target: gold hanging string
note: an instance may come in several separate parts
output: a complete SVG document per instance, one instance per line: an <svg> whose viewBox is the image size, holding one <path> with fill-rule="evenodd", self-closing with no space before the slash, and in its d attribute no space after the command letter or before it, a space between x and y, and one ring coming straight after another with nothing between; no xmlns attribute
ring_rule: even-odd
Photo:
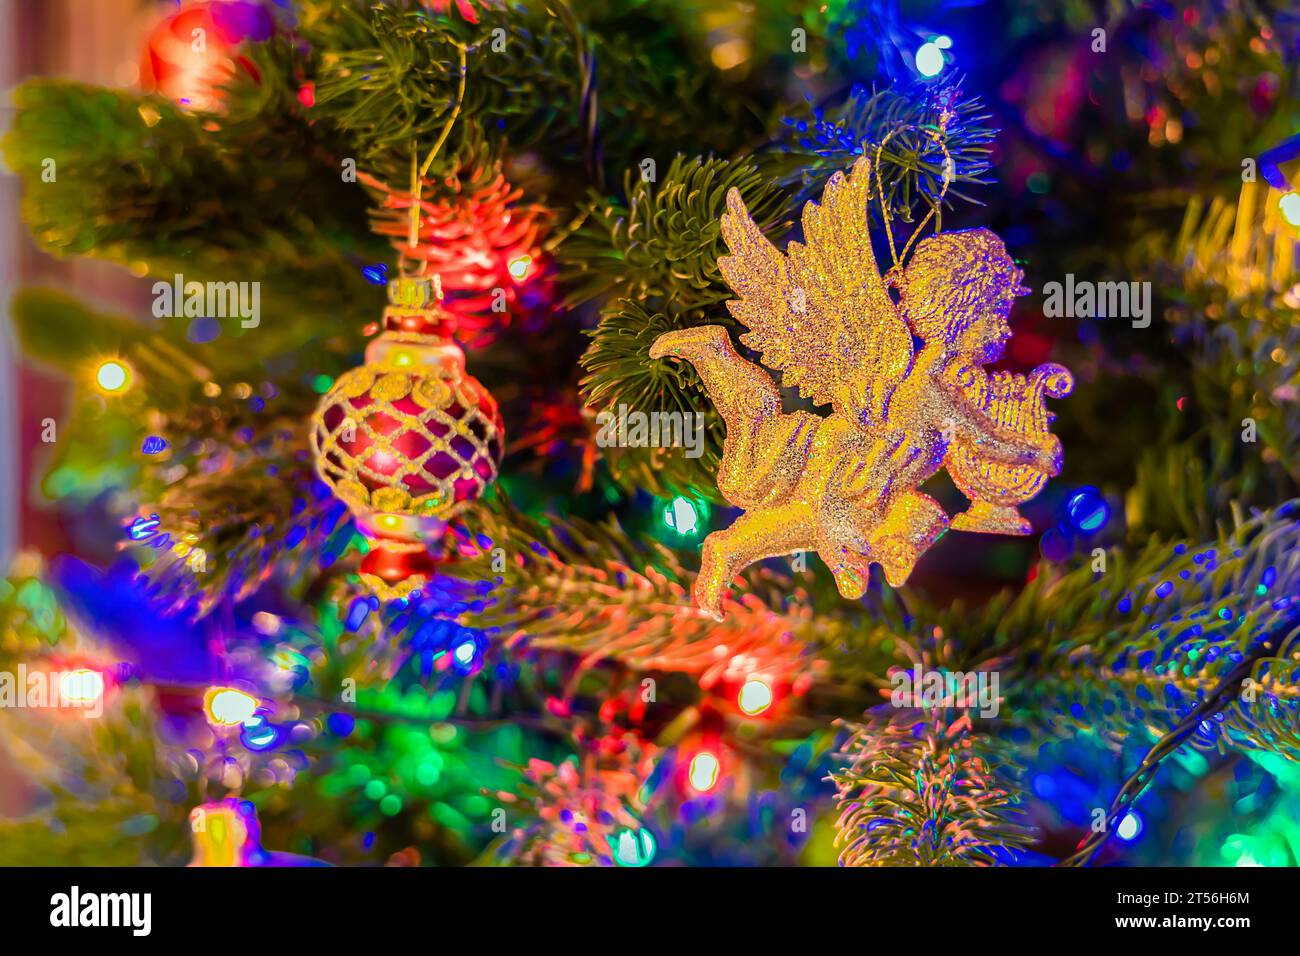
<svg viewBox="0 0 1300 956"><path fill-rule="evenodd" d="M409 212L408 247L413 250L418 246L421 205L422 182L447 139L459 115L464 99L467 71L466 48L460 44L456 44L458 52L459 79L457 92L451 113L439 136L422 164L417 167L418 145L413 141L411 153L411 192L412 200ZM405 254L398 266L405 272L406 258ZM419 266L421 275L428 262L421 259Z"/></svg>
<svg viewBox="0 0 1300 956"><path fill-rule="evenodd" d="M935 233L941 232L941 214L939 210L954 177L954 164L950 153L939 132L931 127L918 127L911 124L895 128L887 134L876 148L875 165L879 202L894 267L899 270L911 247L932 217L936 220ZM943 182L940 194L932 203L929 211L913 232L900 254L895 246L892 230L892 218L886 198L881 173L881 158L885 145L898 133L907 130L915 130L925 133L940 149L944 155Z"/></svg>

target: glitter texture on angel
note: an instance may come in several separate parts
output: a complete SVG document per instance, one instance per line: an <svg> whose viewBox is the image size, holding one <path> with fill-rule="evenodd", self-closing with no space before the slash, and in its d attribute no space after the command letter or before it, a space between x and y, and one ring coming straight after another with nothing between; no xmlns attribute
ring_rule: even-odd
<svg viewBox="0 0 1300 956"><path fill-rule="evenodd" d="M766 370L738 355L725 328L715 325L666 332L653 343L650 356L680 358L694 365L728 429L716 482L724 498L745 511L730 527L707 536L694 592L697 605L719 619L727 586L742 569L762 559L814 549L831 569L843 597L863 595L870 563L878 563L892 586L904 584L920 556L950 527L949 515L918 487L945 466L973 505L950 525L974 532L1028 534L1029 526L1016 509L1061 469L1061 442L1049 432L1044 396L1063 397L1073 387L1069 372L1060 365L1042 365L1029 376L987 373L982 366L999 359L1011 334L1008 317L1023 277L998 238L985 228L933 234L919 242L909 263L881 276L869 237L870 161L863 156L847 176L839 172L828 181L820 205L810 201L803 209L803 242L791 242L783 255L762 233L733 188L720 226L731 255L719 259L720 270L737 297L727 302L732 315L749 329L740 339L802 396L831 410L825 417L805 411L783 412L780 392Z"/></svg>

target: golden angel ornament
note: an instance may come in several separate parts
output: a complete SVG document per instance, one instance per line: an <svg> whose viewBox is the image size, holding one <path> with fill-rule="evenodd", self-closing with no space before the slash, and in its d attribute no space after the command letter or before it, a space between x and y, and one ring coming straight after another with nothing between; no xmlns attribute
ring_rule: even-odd
<svg viewBox="0 0 1300 956"><path fill-rule="evenodd" d="M707 536L694 594L698 606L720 619L723 595L736 574L757 560L814 549L833 571L840 593L851 600L865 593L869 564L878 562L891 586L903 585L920 556L951 526L948 514L917 487L946 466L974 504L951 525L962 530L1028 534L1015 509L1061 469L1061 445L1050 431L1042 397L1067 395L1072 382L1064 367L1046 366L1025 377L988 376L982 366L999 358L1011 333L1007 319L1023 277L996 236L985 228L934 234L919 242L908 266L880 275L869 236L870 161L863 156L849 173L831 177L819 205L810 201L803 209L803 242L791 242L784 255L768 241L748 213L737 189L730 190L720 228L731 254L719 260L720 270L737 297L727 302L731 314L750 330L740 340L815 405L830 405L830 415L783 411L779 391L766 370L738 355L725 328L715 325L667 332L655 341L649 355L682 359L693 365L728 428L717 479L721 495L745 512L728 528Z"/></svg>

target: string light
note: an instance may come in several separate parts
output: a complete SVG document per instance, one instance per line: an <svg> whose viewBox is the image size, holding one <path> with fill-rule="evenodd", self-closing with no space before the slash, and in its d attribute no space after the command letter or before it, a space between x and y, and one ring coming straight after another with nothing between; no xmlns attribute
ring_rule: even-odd
<svg viewBox="0 0 1300 956"><path fill-rule="evenodd" d="M1116 832L1118 837L1125 842L1132 842L1141 834L1143 827L1143 822L1140 816L1133 810L1129 810L1119 823Z"/></svg>
<svg viewBox="0 0 1300 956"><path fill-rule="evenodd" d="M606 837L616 862L620 866L636 868L647 866L653 861L657 850L657 843L652 833L647 829L636 830L626 827L619 830L617 834Z"/></svg>
<svg viewBox="0 0 1300 956"><path fill-rule="evenodd" d="M454 651L455 661L463 666L468 665L472 662L477 649L474 641L466 641L458 646Z"/></svg>
<svg viewBox="0 0 1300 956"><path fill-rule="evenodd" d="M663 520L666 525L681 535L693 535L699 530L699 514L696 505L690 500L681 496L677 496L664 507Z"/></svg>
<svg viewBox="0 0 1300 956"><path fill-rule="evenodd" d="M694 756L690 762L688 776L689 782L692 788L701 793L707 793L716 785L720 771L720 764L718 758L712 753L708 751L701 751Z"/></svg>
<svg viewBox="0 0 1300 956"><path fill-rule="evenodd" d="M273 748L280 740L280 731L272 725L262 715L255 715L245 723L240 735L240 739L244 746L251 750L260 752Z"/></svg>
<svg viewBox="0 0 1300 956"><path fill-rule="evenodd" d="M1290 225L1300 227L1300 193L1291 190L1279 199L1279 208L1283 216Z"/></svg>
<svg viewBox="0 0 1300 956"><path fill-rule="evenodd" d="M471 634L453 647L451 654L453 670L462 676L468 676L478 671L482 666L487 645L486 639L477 634Z"/></svg>
<svg viewBox="0 0 1300 956"><path fill-rule="evenodd" d="M237 689L228 687L212 687L206 693L204 699L204 709L209 722L218 726L235 726L244 724L254 718L258 705L257 699Z"/></svg>
<svg viewBox="0 0 1300 956"><path fill-rule="evenodd" d="M160 520L157 514L152 514L147 517L139 516L134 519L127 532L131 540L137 542L146 541L154 537L160 529Z"/></svg>
<svg viewBox="0 0 1300 956"><path fill-rule="evenodd" d="M751 677L745 681L738 694L738 705L741 711L748 716L756 716L767 710L773 702L773 694L768 684L756 677Z"/></svg>
<svg viewBox="0 0 1300 956"><path fill-rule="evenodd" d="M508 270L511 276L516 280L521 280L525 278L531 265L533 260L531 255L527 254L523 254L510 260L508 264Z"/></svg>
<svg viewBox="0 0 1300 956"><path fill-rule="evenodd" d="M101 391L111 394L121 393L129 384L130 378L129 368L122 362L117 360L105 360L98 366L95 376L96 383Z"/></svg>
<svg viewBox="0 0 1300 956"><path fill-rule="evenodd" d="M102 698L104 691L104 682L103 675L97 671L85 667L61 675L60 684L60 692L63 699L75 705L87 705L92 704Z"/></svg>
<svg viewBox="0 0 1300 956"><path fill-rule="evenodd" d="M939 36L918 48L915 55L916 70L924 77L933 77L942 72L945 66L944 50L951 48L952 40L946 36Z"/></svg>
<svg viewBox="0 0 1300 956"><path fill-rule="evenodd" d="M1084 487L1069 498L1066 504L1066 512L1069 522L1075 530L1087 533L1095 532L1105 525L1109 516L1109 507L1099 491L1092 487Z"/></svg>

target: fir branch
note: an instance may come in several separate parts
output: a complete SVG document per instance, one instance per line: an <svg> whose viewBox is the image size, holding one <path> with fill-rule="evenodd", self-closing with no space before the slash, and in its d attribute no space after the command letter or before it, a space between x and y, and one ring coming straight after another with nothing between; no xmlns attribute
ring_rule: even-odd
<svg viewBox="0 0 1300 956"><path fill-rule="evenodd" d="M1243 660L1255 661L1249 675L1255 691L1214 711L1213 719L1198 727L1197 746L1222 751L1242 747L1276 751L1295 757L1295 735L1278 731L1300 711L1300 689L1290 657L1300 610L1292 595L1300 568L1295 501L1247 520L1217 541L1196 546L1152 542L1131 560L1114 553L1104 576L1084 567L1054 579L1042 573L999 616L991 634L994 647L1014 651L1024 666L1013 679L1030 693L1007 695L1015 705L1011 719L1055 714L1064 734L1110 726L1118 737L1137 724L1148 724L1156 737L1168 731L1205 700Z"/></svg>
<svg viewBox="0 0 1300 956"><path fill-rule="evenodd" d="M841 847L840 866L989 866L1005 859L1005 853L1025 847L1032 837L1014 809L1021 799L1012 788L1019 768L1011 761L1006 748L990 737L973 734L968 716L952 721L939 714L879 724L843 723L850 736L836 757L841 763L828 779L835 783L840 812L836 845Z"/></svg>
<svg viewBox="0 0 1300 956"><path fill-rule="evenodd" d="M689 364L650 361L649 349L658 336L670 330L708 322L704 315L671 315L657 311L651 314L639 300L622 299L608 307L596 329L588 333L593 340L579 362L587 373L581 383L583 400L590 406L617 418L620 409L652 415L665 412L682 416L683 428L693 428L697 413L703 419L700 454L689 458L683 448L641 448L602 443L602 453L614 480L626 490L643 489L661 498L684 494L718 503L723 500L716 490L715 476L721 459L723 432L722 421L704 392L698 373Z"/></svg>
<svg viewBox="0 0 1300 956"><path fill-rule="evenodd" d="M664 411L705 415L705 445L702 457L691 459L673 449L613 449L606 452L614 479L626 487L644 487L661 496L684 492L718 502L714 481L723 441L720 424L693 371L672 369L648 360L648 348L660 332L717 321L735 326L720 305L731 294L717 269L717 258L725 252L719 222L728 189L739 188L757 222L773 235L786 229L784 199L780 190L760 177L753 166L718 160L688 160L678 155L657 185L626 177L627 204L593 202L582 225L558 247L562 276L570 283L572 303L613 296L581 361L587 374L581 383L585 400L599 410L618 412L619 405L643 413Z"/></svg>
<svg viewBox="0 0 1300 956"><path fill-rule="evenodd" d="M679 154L653 183L642 178L639 171L627 171L624 184L625 200L609 200L593 194L582 223L558 248L562 278L571 284L569 303L576 304L611 295L634 299L657 298L684 312L718 305L731 294L717 267L717 259L726 252L719 221L726 207L726 194L732 187L739 190L752 217L767 234L775 236L789 228L791 213L786 196L750 163L715 159L689 159Z"/></svg>
<svg viewBox="0 0 1300 956"><path fill-rule="evenodd" d="M1289 646L1300 612L1291 594L1300 569L1295 502L1240 522L1216 541L1198 544L1151 541L1134 553L1109 548L1105 573L1093 572L1090 562L1063 574L1042 563L1035 579L1017 594L1004 593L976 610L957 603L943 610L919 603L905 614L886 604L854 628L833 635L835 645L819 644L817 653L829 662L829 679L839 685L885 687L890 667L921 663L927 670L998 671L1005 704L1000 716L1011 724L1070 737L1083 733L1115 745L1142 725L1157 740L1206 699L1241 660L1254 660L1250 684L1197 729L1196 746L1218 751L1245 748L1295 755L1296 734L1286 728L1300 711L1300 686Z"/></svg>
<svg viewBox="0 0 1300 956"><path fill-rule="evenodd" d="M239 602L256 592L275 574L284 582L307 581L320 566L332 564L355 534L346 509L317 479L306 439L307 426L299 419L272 418L232 429L220 441L211 435L179 444L172 456L155 464L142 489L161 488L156 499L146 499L140 510L158 514L160 533L176 543L160 551L152 540L137 549L145 560L149 594L167 611L201 617L226 604Z"/></svg>
<svg viewBox="0 0 1300 956"><path fill-rule="evenodd" d="M615 858L630 851L623 844L639 830L652 793L648 781L653 774L658 748L629 733L589 741L577 740L581 753L557 763L531 758L521 772L520 786L514 791L496 793L497 798L511 808L515 826L509 837L494 849L496 862L530 866L561 866L614 865Z"/></svg>
<svg viewBox="0 0 1300 956"><path fill-rule="evenodd" d="M155 747L160 729L155 717L157 703L151 691L124 687L98 720L84 720L55 713L6 710L0 715L0 735L5 747L39 784L46 799L27 816L0 820L0 862L7 866L105 866L176 865L185 861L189 830L187 821L188 805L163 795L155 761Z"/></svg>
<svg viewBox="0 0 1300 956"><path fill-rule="evenodd" d="M346 34L353 45L325 48L315 80L316 104L354 145L359 165L384 171L387 178L398 182L413 153L428 149L461 106L457 91L464 78L459 64L465 48L475 46L482 36L472 25L449 18L432 17L419 7L403 9L377 3L364 13L345 6L339 17L350 20ZM466 84L480 100L479 83ZM331 36L336 42L345 32L337 29ZM449 147L448 154L455 154L459 140ZM303 29L310 40L310 25Z"/></svg>
<svg viewBox="0 0 1300 956"><path fill-rule="evenodd" d="M788 130L787 152L766 153L759 159L764 169L779 175L784 183L801 186L800 201L817 198L830 176L851 166L857 157L867 154L874 164L878 146L884 145L878 172L884 188L883 201L891 216L911 223L920 210L951 203L955 197L972 201L961 187L986 184L996 129L987 125L990 116L978 98L963 98L959 88L912 85L871 90L856 85L841 105L831 110L806 105L784 120ZM919 131L937 132L937 141ZM952 161L950 168L944 156L945 148ZM873 214L879 215L882 207L873 205ZM952 177L945 191L944 177Z"/></svg>
<svg viewBox="0 0 1300 956"><path fill-rule="evenodd" d="M1300 301L1293 290L1299 275L1288 251L1293 243L1289 226L1283 222L1268 188L1259 183L1246 183L1235 202L1219 197L1194 196L1188 203L1177 233L1139 241L1131 255L1132 265L1150 275L1161 299L1170 303L1164 312L1176 351L1168 364L1192 385L1180 404L1182 437L1166 433L1163 452L1144 451L1129 499L1129 523L1134 535L1155 530L1199 537L1228 515L1231 505L1264 507L1300 493L1300 377L1295 358L1300 352Z"/></svg>
<svg viewBox="0 0 1300 956"><path fill-rule="evenodd" d="M18 111L4 145L6 161L24 182L23 215L39 245L56 256L90 255L169 282L179 272L192 281L256 281L262 283L261 308L268 315L335 315L357 299L365 281L340 250L339 235L364 234L365 195L337 173L322 175L323 164L336 162L328 145L297 114L278 111L274 98L258 102L259 113L216 121L183 112L165 100L59 80L31 80L14 92ZM302 343L301 325L269 322L254 335L243 334L237 316L225 326L227 334L244 336L247 345L269 355ZM45 158L55 160L57 180L46 183L42 177Z"/></svg>
<svg viewBox="0 0 1300 956"><path fill-rule="evenodd" d="M580 670L609 659L636 671L661 670L692 674L704 689L747 672L762 673L803 693L825 668L808 652L815 634L829 641L829 631L843 626L835 619L813 614L796 588L779 614L755 593L743 593L727 605L728 619L718 624L694 607L682 582L687 576L678 556L660 544L647 549L630 540L613 520L599 525L575 519L543 526L516 513L505 502L479 514L480 540L465 546L486 566L495 552L506 557L491 599L476 620L501 629L509 643L578 654ZM770 581L765 585L760 571L748 591L781 593Z"/></svg>
<svg viewBox="0 0 1300 956"><path fill-rule="evenodd" d="M0 708L0 744L43 796L36 808L22 818L0 819L0 863L7 866L94 865L135 865L175 863L185 841L184 809L161 798L155 787L157 781L154 749L159 729L154 716L157 703L150 691L133 687L114 688L96 719L85 719L90 712L66 708ZM100 649L66 618L57 592L45 582L44 562L33 554L19 554L6 578L0 578L0 670L12 676L21 663L33 671L85 667L90 660L106 660Z"/></svg>

